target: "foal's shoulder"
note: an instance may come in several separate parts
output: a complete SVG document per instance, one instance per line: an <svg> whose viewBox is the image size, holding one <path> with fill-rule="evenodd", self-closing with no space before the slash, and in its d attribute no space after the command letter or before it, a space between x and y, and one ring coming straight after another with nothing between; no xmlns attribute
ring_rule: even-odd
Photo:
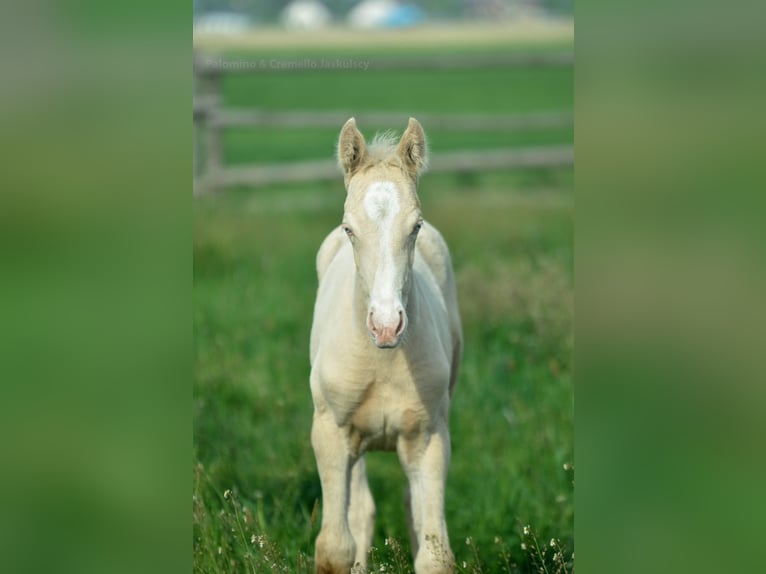
<svg viewBox="0 0 766 574"><path fill-rule="evenodd" d="M329 233L321 245L317 254L316 261L317 274L320 282L324 273L340 249L346 242L346 237L340 225Z"/></svg>

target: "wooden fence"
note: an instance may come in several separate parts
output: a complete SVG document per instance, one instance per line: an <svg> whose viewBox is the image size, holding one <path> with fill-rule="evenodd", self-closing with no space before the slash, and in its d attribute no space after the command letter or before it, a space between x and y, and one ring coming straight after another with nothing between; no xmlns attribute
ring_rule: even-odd
<svg viewBox="0 0 766 574"><path fill-rule="evenodd" d="M194 60L195 90L193 113L194 129L194 191L196 195L235 185L259 186L287 182L303 182L340 177L334 159L237 166L226 166L223 145L223 132L229 127L279 127L287 129L310 127L339 128L349 117L348 112L336 111L322 112L313 110L281 112L253 109L235 109L222 107L221 82L224 75L261 72L269 66L269 61L225 61L212 56L198 56ZM464 131L504 130L530 130L569 127L574 123L572 113L490 114L445 114L369 111L355 114L359 124L378 130L406 124L409 115L414 115L429 129L442 129ZM514 148L433 153L429 170L435 172L567 166L573 164L574 154L572 145ZM505 68L539 66L570 66L574 62L571 52L529 55L463 56L403 58L377 58L364 61L368 70L419 70L475 68ZM292 67L288 73L299 73L312 70L312 61L305 60ZM205 140L204 166L202 161L201 134Z"/></svg>

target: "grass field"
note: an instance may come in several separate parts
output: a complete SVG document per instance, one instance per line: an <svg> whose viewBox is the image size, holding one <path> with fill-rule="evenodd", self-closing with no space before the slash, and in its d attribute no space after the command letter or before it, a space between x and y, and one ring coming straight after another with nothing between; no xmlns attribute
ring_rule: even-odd
<svg viewBox="0 0 766 574"><path fill-rule="evenodd" d="M451 247L457 277L466 350L451 417L453 455L447 486L447 518L459 572L561 571L556 555L570 562L573 549L573 401L571 380L573 257L572 234L572 169L424 176L419 188L425 217L440 229ZM321 514L321 491L309 439L312 407L308 383L308 341L316 282L313 257L325 233L340 221L344 194L340 174L337 181L254 190L238 189L196 200L194 246L194 320L196 355L194 378L194 568L196 572L312 572L313 543ZM416 78L393 72L303 74L269 73L227 79L224 97L228 104L276 109L393 110L476 112L572 111L572 68L542 68L538 70L472 71ZM410 572L402 494L405 481L394 454L368 454L369 477L378 508L372 570ZM324 158L332 155L338 130L251 131L230 132L225 142L228 162ZM572 130L520 133L430 133L431 150L572 142Z"/></svg>

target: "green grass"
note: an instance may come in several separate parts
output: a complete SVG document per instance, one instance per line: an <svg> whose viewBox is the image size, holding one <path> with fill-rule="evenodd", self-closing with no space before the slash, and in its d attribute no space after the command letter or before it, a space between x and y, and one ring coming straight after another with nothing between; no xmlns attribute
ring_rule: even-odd
<svg viewBox="0 0 766 574"><path fill-rule="evenodd" d="M559 556L569 561L573 548L573 470L568 465L573 462L572 325L573 254L572 235L572 169L425 175L419 188L425 217L441 230L450 245L457 277L465 340L464 360L451 414L453 451L446 496L447 521L460 572L521 572L562 570L548 541L558 539ZM194 324L196 355L194 377L194 568L196 572L267 572L275 562L280 572L312 572L313 543L321 514L321 492L309 438L312 410L309 386L308 342L316 287L314 256L324 236L341 219L344 194L340 174L336 181L253 190L241 188L195 201L194 261ZM301 74L267 74L233 78L225 84L227 103L276 109L411 110L477 112L572 111L571 68L517 72L465 72L422 78L393 73ZM405 480L394 453L369 453L367 467L377 506L374 566L386 565L388 572L408 572L411 567L407 539L402 496ZM338 130L241 130L226 135L229 163L331 157ZM572 130L487 134L428 131L432 150L572 142ZM539 545L522 528L532 524Z"/></svg>
<svg viewBox="0 0 766 574"><path fill-rule="evenodd" d="M293 73L279 72L265 72L230 75L224 78L224 104L228 106L260 107L276 110L303 109L328 110L397 110L409 113L413 111L446 112L474 111L491 112L522 112L571 110L573 101L573 67L551 67L512 68L507 70L477 69L418 71L358 71L354 72L326 71Z"/></svg>

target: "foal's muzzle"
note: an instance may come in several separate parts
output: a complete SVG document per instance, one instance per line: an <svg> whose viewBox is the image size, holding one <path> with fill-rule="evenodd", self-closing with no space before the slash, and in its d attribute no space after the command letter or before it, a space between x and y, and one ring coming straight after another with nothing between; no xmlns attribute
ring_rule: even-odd
<svg viewBox="0 0 766 574"><path fill-rule="evenodd" d="M377 347L382 348L395 348L400 342L407 325L407 318L404 310L399 304L387 312L377 309L375 305L371 305L367 320L367 326L372 336Z"/></svg>

